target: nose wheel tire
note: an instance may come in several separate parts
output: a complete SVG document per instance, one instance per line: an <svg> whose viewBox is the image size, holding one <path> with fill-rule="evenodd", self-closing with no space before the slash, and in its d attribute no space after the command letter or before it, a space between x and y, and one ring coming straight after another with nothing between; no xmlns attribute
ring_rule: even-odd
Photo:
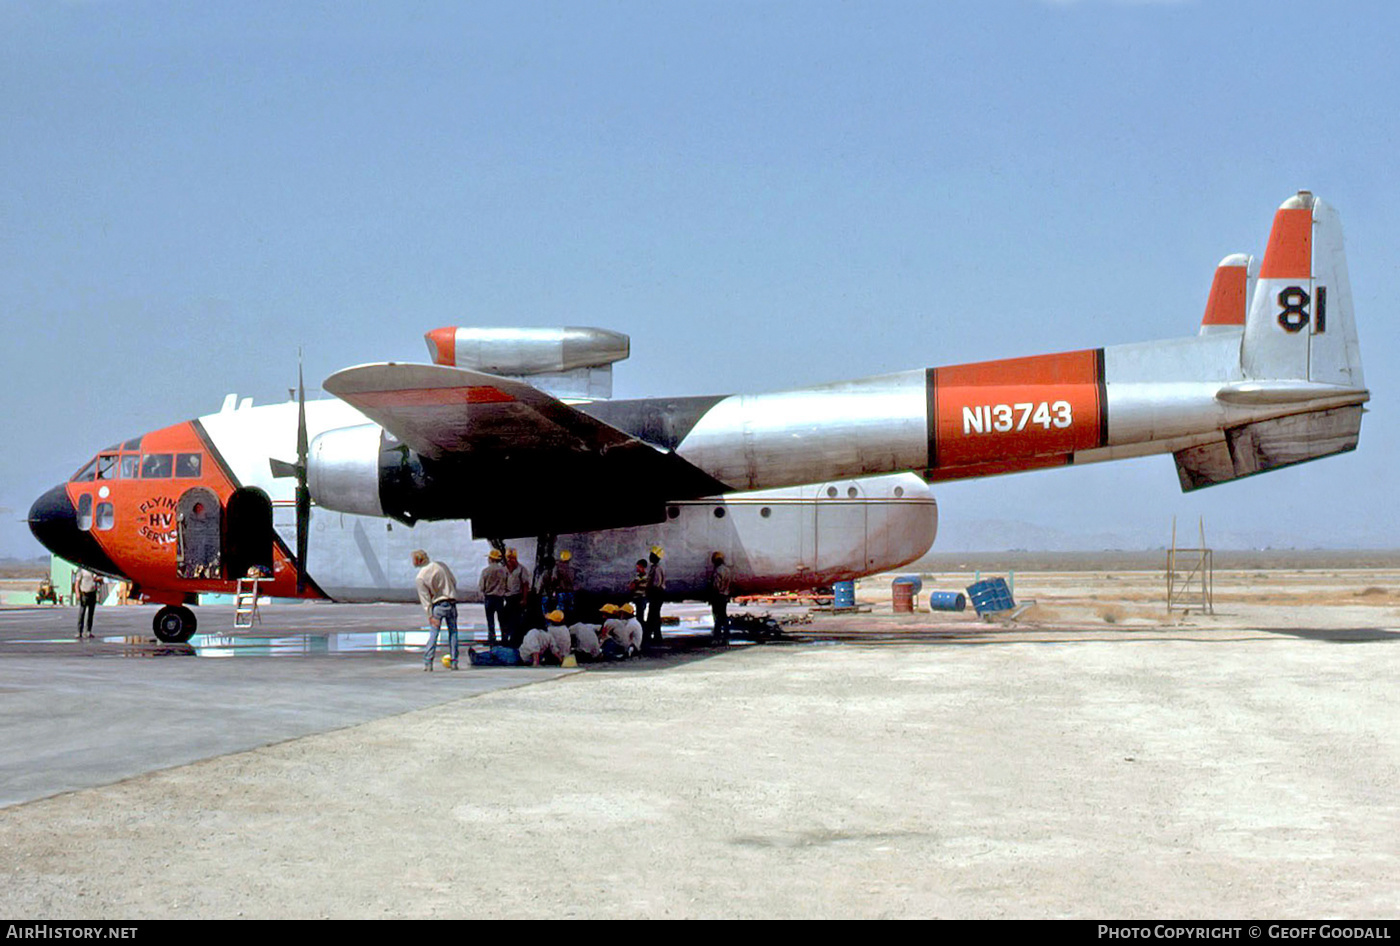
<svg viewBox="0 0 1400 946"><path fill-rule="evenodd" d="M165 643L185 643L196 633L197 621L195 615L190 609L182 606L166 606L159 610L153 620L153 630L158 640Z"/></svg>

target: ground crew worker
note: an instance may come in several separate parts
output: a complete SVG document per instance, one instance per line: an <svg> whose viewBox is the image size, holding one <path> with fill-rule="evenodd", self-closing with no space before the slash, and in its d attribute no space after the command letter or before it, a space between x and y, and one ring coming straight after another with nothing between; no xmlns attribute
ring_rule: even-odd
<svg viewBox="0 0 1400 946"><path fill-rule="evenodd" d="M525 634L519 649L520 659L537 667L541 665L541 658L547 655L552 658L552 662L562 663L571 651L571 642L568 628L562 624L563 616L561 612L553 611L546 618L550 625L545 629L533 628Z"/></svg>
<svg viewBox="0 0 1400 946"><path fill-rule="evenodd" d="M565 622L565 617L562 611L555 609L544 615L547 625L545 629L551 639L551 650L554 655L561 663L573 651L572 637L569 629Z"/></svg>
<svg viewBox="0 0 1400 946"><path fill-rule="evenodd" d="M532 608L530 612L532 625L541 623L546 613L555 610L555 565L553 557L545 553L539 557L532 587Z"/></svg>
<svg viewBox="0 0 1400 946"><path fill-rule="evenodd" d="M564 612L567 621L573 618L573 605L575 585L575 574L572 562L572 553L568 550L561 550L554 568L554 581L556 592L556 607Z"/></svg>
<svg viewBox="0 0 1400 946"><path fill-rule="evenodd" d="M642 624L636 619L633 606L629 603L623 605L619 610L620 616L624 622L622 631L634 652L639 655L644 635Z"/></svg>
<svg viewBox="0 0 1400 946"><path fill-rule="evenodd" d="M649 566L646 573L646 618L644 624L644 644L654 646L663 642L660 628L661 618L661 607L666 587L666 574L663 562L664 550L661 546L652 546L649 556Z"/></svg>
<svg viewBox="0 0 1400 946"><path fill-rule="evenodd" d="M647 561L643 559L638 559L635 564L635 573L629 584L629 597L640 619L645 619L645 611L647 584Z"/></svg>
<svg viewBox="0 0 1400 946"><path fill-rule="evenodd" d="M92 627L99 590L102 584L102 578L92 571L83 566L73 575L73 597L79 608L77 639L83 639L85 626L87 638L92 638Z"/></svg>
<svg viewBox="0 0 1400 946"><path fill-rule="evenodd" d="M519 563L516 550L508 547L505 554L505 566L507 570L506 611L509 638L507 642L510 647L519 647L524 633L524 621L525 609L531 585L531 575L529 570Z"/></svg>
<svg viewBox="0 0 1400 946"><path fill-rule="evenodd" d="M714 551L711 557L713 568L709 584L709 594L713 617L714 627L712 634L715 641L728 643L729 631L727 616L727 609L732 581L732 570L725 560L722 552Z"/></svg>
<svg viewBox="0 0 1400 946"><path fill-rule="evenodd" d="M489 551L489 563L480 575L479 589L483 596L485 604L485 612L488 634L488 643L493 645L497 643L497 626L498 620L501 628L501 640L506 640L508 636L506 625L506 605L508 586L508 574L503 561L504 557L500 550L494 548Z"/></svg>
<svg viewBox="0 0 1400 946"><path fill-rule="evenodd" d="M600 635L605 655L612 659L624 659L631 656L640 649L642 639L641 628L630 615L630 604L621 607L611 604L606 604L600 609L605 618Z"/></svg>
<svg viewBox="0 0 1400 946"><path fill-rule="evenodd" d="M455 577L447 566L439 562L431 562L426 552L420 549L412 553L412 563L420 568L415 581L418 597L427 614L431 632L423 653L424 670L430 672L434 669L434 662L439 633L442 623L447 623L450 658L449 666L453 670L458 669L459 646L456 601L457 595Z"/></svg>
<svg viewBox="0 0 1400 946"><path fill-rule="evenodd" d="M599 635L602 625L577 622L569 626L569 631L572 638L574 652L579 662L593 662L602 658L602 646Z"/></svg>

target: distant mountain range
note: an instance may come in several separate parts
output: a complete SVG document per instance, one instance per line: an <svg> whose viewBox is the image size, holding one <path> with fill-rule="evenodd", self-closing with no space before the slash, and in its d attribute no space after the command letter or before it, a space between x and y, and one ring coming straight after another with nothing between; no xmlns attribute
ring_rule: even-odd
<svg viewBox="0 0 1400 946"><path fill-rule="evenodd" d="M1133 550L1166 549L1171 543L1170 524L1159 530L1134 529L1092 532L1072 532L1028 522L997 519L941 520L933 552L938 553L1027 550L1052 552L1067 551ZM1393 536L1339 534L1334 541L1300 540L1295 536L1273 529L1212 531L1207 523L1205 534L1206 547L1223 550L1292 549L1353 549L1388 548L1395 544ZM1200 543L1197 522L1177 522L1177 547L1197 547Z"/></svg>

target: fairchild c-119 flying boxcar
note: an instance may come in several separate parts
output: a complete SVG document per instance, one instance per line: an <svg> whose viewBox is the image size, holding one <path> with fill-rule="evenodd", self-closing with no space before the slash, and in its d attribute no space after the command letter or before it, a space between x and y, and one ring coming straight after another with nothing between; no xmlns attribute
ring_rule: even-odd
<svg viewBox="0 0 1400 946"><path fill-rule="evenodd" d="M1354 449L1366 400L1339 216L1309 192L1299 192L1278 209L1262 260L1232 254L1218 266L1198 335L1184 338L897 373L768 394L611 400L611 366L629 354L627 336L598 329L438 329L427 335L432 364L379 363L347 368L325 379L330 398L253 407L230 396L221 411L116 443L33 503L28 522L39 541L63 558L134 583L132 594L163 605L152 623L162 640L187 640L196 627L189 605L204 592L227 592L250 568L267 572L266 594L351 600L412 600L411 549L422 547L473 577L493 543L522 540L522 559L556 546L572 551L584 594L623 594L637 555L654 544L666 548L670 598L703 597L712 551L724 552L740 593L813 587L899 567L929 550L938 518L928 483L1161 453L1174 454L1182 489L1191 490Z"/></svg>

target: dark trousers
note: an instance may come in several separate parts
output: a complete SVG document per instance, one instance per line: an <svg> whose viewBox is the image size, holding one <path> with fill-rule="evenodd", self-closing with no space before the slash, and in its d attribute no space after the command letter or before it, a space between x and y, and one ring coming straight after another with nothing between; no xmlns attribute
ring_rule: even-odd
<svg viewBox="0 0 1400 946"><path fill-rule="evenodd" d="M660 629L661 619L661 611L662 597L648 595L646 602L646 619L643 624L643 645L660 644L662 640L662 634Z"/></svg>
<svg viewBox="0 0 1400 946"><path fill-rule="evenodd" d="M79 592L78 636L82 636L86 625L86 633L91 636L97 596L96 590L89 592Z"/></svg>
<svg viewBox="0 0 1400 946"><path fill-rule="evenodd" d="M485 612L488 634L488 642L493 644L497 643L497 625L500 625L501 640L506 640L508 636L507 625L507 612L506 597L498 595L485 595Z"/></svg>
<svg viewBox="0 0 1400 946"><path fill-rule="evenodd" d="M717 638L728 639L729 635L727 616L727 610L728 600L727 596L717 596L711 598L711 603L714 625L713 635Z"/></svg>
<svg viewBox="0 0 1400 946"><path fill-rule="evenodd" d="M523 639L525 631L523 624L523 607L518 595L506 598L502 617L503 633L507 646L518 649Z"/></svg>

